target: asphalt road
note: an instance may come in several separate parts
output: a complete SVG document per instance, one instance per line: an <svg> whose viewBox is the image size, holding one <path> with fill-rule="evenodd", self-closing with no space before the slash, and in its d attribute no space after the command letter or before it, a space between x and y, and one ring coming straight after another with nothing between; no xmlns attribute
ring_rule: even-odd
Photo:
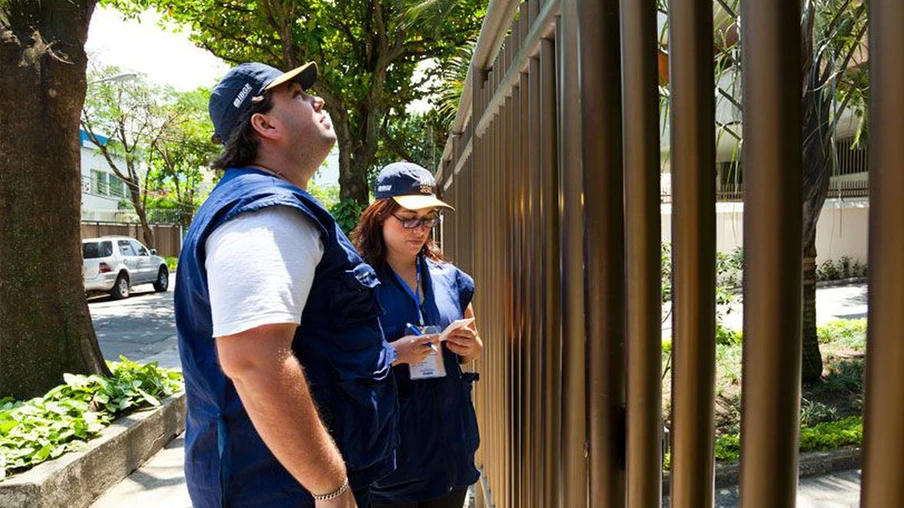
<svg viewBox="0 0 904 508"><path fill-rule="evenodd" d="M155 293L151 284L134 287L129 298L122 300L113 300L109 297L96 297L89 299L89 307L100 347L106 360L116 361L121 354L130 360L145 363L156 361L164 368L181 368L178 354L175 323L173 313L173 291L176 277L171 273L168 292Z"/></svg>

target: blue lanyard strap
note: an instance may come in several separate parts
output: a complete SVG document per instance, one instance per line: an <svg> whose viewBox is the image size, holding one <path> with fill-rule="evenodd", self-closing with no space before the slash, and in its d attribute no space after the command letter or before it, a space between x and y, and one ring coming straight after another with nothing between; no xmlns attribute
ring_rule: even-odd
<svg viewBox="0 0 904 508"><path fill-rule="evenodd" d="M420 287L420 278L421 270L420 263L416 261L416 282L415 291L412 291L406 282L393 270L392 271L402 287L408 295L414 301L418 316L418 320L420 327L425 325L423 314L421 309L421 305L419 293Z"/></svg>

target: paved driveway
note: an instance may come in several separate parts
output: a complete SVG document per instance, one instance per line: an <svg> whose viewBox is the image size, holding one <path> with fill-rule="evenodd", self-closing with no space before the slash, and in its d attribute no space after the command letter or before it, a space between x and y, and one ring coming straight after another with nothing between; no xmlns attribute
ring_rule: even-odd
<svg viewBox="0 0 904 508"><path fill-rule="evenodd" d="M136 286L128 299L120 300L113 300L109 297L97 297L89 299L89 307L100 347L106 360L117 360L121 354L130 360L146 363L156 361L164 368L180 368L177 346L176 331L173 313L173 291L176 277L171 273L170 278L169 291L162 293L155 293L151 285Z"/></svg>
<svg viewBox="0 0 904 508"><path fill-rule="evenodd" d="M862 283L845 286L835 287L817 288L816 299L817 324L822 325L830 321L840 319L855 319L867 317L867 285ZM737 302L730 307L720 307L719 311L723 314L723 325L727 328L735 330L743 330L743 307L740 296ZM672 336L672 320L670 302L663 305L663 337L668 338Z"/></svg>

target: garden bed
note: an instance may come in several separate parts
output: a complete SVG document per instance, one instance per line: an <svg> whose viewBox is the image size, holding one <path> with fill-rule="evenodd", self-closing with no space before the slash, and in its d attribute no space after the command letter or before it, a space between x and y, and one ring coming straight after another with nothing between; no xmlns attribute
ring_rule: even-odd
<svg viewBox="0 0 904 508"><path fill-rule="evenodd" d="M4 477L0 482L0 506L6 508L29 507L86 507L108 488L123 479L185 429L185 399L179 373L160 369L155 364L139 365L123 359L122 363L112 364L113 378L66 375L66 384L53 389L44 396L23 402L0 400L0 471Z"/></svg>
<svg viewBox="0 0 904 508"><path fill-rule="evenodd" d="M866 337L866 319L832 321L818 328L819 341L824 363L823 377L819 382L803 386L801 394L800 435L800 453L856 449L862 442L862 416ZM716 434L715 454L719 464L729 465L738 462L740 449L741 381L742 336L739 332L723 333L719 336L716 353L716 387L715 400ZM663 397L664 419L669 423L671 388L671 378L667 373L663 379ZM663 365L669 364L670 342L664 340ZM837 463L855 467L848 459Z"/></svg>

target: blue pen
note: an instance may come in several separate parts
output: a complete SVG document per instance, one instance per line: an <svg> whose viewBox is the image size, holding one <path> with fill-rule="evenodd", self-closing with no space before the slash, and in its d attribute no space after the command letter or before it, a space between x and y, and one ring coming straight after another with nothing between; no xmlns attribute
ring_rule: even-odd
<svg viewBox="0 0 904 508"><path fill-rule="evenodd" d="M410 323L407 323L406 326L409 332L410 332L414 335L419 336L423 335L422 334L419 329ZM434 352L438 352L438 351L434 344L431 342L432 343L428 343L428 345Z"/></svg>

